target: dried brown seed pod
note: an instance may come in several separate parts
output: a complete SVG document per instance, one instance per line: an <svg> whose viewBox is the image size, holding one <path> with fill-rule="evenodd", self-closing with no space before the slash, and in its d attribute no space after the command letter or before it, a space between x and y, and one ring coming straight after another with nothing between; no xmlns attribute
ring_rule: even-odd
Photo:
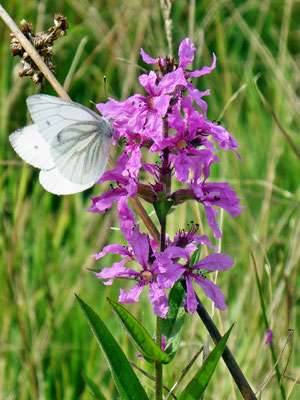
<svg viewBox="0 0 300 400"><path fill-rule="evenodd" d="M53 43L58 37L59 32L62 36L66 35L69 25L65 17L59 14L55 14L54 19L55 26L49 28L47 32L46 31L34 33L32 24L23 19L21 22L21 30L22 32L35 48L45 63L52 72L54 72L54 66L52 61L53 49ZM19 74L20 77L26 76L30 76L34 83L39 83L41 88L44 86L44 77L42 73L24 49L14 34L10 34L11 38L10 50L12 56L20 56L22 60L20 60L23 65L23 69Z"/></svg>

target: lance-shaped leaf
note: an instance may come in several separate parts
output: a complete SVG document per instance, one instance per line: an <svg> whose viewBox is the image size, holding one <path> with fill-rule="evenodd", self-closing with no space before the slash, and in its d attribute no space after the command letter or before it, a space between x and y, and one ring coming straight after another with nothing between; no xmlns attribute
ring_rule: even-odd
<svg viewBox="0 0 300 400"><path fill-rule="evenodd" d="M153 203L153 205L160 223L162 223L174 203L174 201L172 200L165 200L159 199L161 200L155 200Z"/></svg>
<svg viewBox="0 0 300 400"><path fill-rule="evenodd" d="M109 299L108 300L121 323L125 329L129 336L136 345L144 358L148 361L151 362L157 361L166 364L171 361L170 357L163 351L159 348L144 327L140 324L136 318L123 307L119 304Z"/></svg>
<svg viewBox="0 0 300 400"><path fill-rule="evenodd" d="M179 400L195 400L200 399L204 391L210 380L218 362L225 348L228 339L232 329L233 325L232 326L217 344L206 360L202 366L192 379L183 392L179 398Z"/></svg>
<svg viewBox="0 0 300 400"><path fill-rule="evenodd" d="M196 250L191 254L191 258L190 265L192 266L194 265L199 261L201 253L201 244L198 244L197 246L197 250Z"/></svg>
<svg viewBox="0 0 300 400"><path fill-rule="evenodd" d="M88 306L83 300L76 296L81 309L89 325L104 353L111 369L113 377L122 400L149 400L145 391L135 374L130 364L122 350L104 323L91 307Z"/></svg>
<svg viewBox="0 0 300 400"><path fill-rule="evenodd" d="M170 291L168 298L169 309L168 311L167 318L163 320L163 335L165 336L167 345L165 352L172 358L175 356L178 347L180 343L180 335L184 322L186 314L184 309L182 305L185 292L180 283L176 282Z"/></svg>
<svg viewBox="0 0 300 400"><path fill-rule="evenodd" d="M87 385L90 391L94 398L95 398L98 400L106 400L105 396L102 394L97 384L93 382L93 380L87 376L85 372L83 370L82 373L83 378Z"/></svg>

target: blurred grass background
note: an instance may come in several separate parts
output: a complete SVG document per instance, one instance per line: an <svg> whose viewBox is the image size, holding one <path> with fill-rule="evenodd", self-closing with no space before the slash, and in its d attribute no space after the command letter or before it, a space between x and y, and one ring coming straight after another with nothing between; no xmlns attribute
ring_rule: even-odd
<svg viewBox="0 0 300 400"><path fill-rule="evenodd" d="M220 153L223 163L213 169L212 179L229 181L248 208L236 220L224 213L222 250L236 259L234 269L218 276L218 282L227 299L228 310L213 316L222 333L235 321L235 327L229 341L229 346L254 390L258 390L273 367L269 347L264 345L265 331L251 253L257 264L269 321L274 333L274 346L278 357L285 344L289 329L295 329L294 347L288 344L279 362L281 372L287 366L284 382L287 399L299 399L300 351L298 341L300 317L299 276L298 272L300 251L299 162L278 128L262 104L253 85L253 77L261 73L258 85L282 124L299 149L300 102L298 98L300 79L300 2L291 0L237 1L226 0L194 1L173 0L171 16L173 23L172 40L175 57L179 43L188 35L197 47L193 68L211 65L213 51L218 56L217 67L211 74L193 81L200 90L210 89L208 118L217 120L227 104L221 123L239 140L243 163L239 163L234 153ZM38 171L22 163L9 145L8 134L30 122L24 100L30 95L39 91L28 78L18 79L19 60L10 56L9 31L0 20L1 53L0 72L0 183L1 224L0 247L0 399L92 399L82 377L83 370L98 384L107 399L118 399L109 368L74 299L74 291L97 311L117 337L126 354L151 374L152 367L135 358L136 351L120 328L106 301L105 297L118 298L118 283L106 288L85 268L110 266L114 259L108 257L100 263L89 257L107 244L120 242L119 232L109 227L118 226L115 207L104 215L88 214L86 210L90 203L89 197L105 190L105 185L73 196L58 197L44 191L38 182ZM137 65L147 68L138 54L141 47L153 57L165 56L168 51L163 18L159 1L85 0L22 1L10 0L2 4L18 24L24 17L38 31L52 27L54 13L58 12L66 16L70 25L69 33L54 44L56 77L63 84L73 100L89 107L89 101L105 101L103 75L107 75L107 92L110 97L121 100L136 92L142 93L137 78L140 73ZM165 384L171 387L186 364L207 339L207 332L196 315L187 319L182 338L183 342L173 363L165 369ZM207 390L206 399L237 399L241 398L223 362L220 362ZM192 220L198 222L204 211L197 204L183 204L169 219L168 227L171 235ZM142 305L129 305L128 309L143 321L152 335L155 323L147 296L142 296ZM262 399L280 399L280 392L273 376L262 392ZM152 382L141 376L143 382L150 395ZM48 83L44 93L55 94ZM204 232L213 238L203 219ZM228 100L241 89L233 102ZM211 310L211 304L204 300L206 306Z"/></svg>

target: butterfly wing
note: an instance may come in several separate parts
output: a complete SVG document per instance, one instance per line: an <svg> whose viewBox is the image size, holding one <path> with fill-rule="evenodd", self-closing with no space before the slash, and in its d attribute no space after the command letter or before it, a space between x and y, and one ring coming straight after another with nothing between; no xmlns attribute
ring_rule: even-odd
<svg viewBox="0 0 300 400"><path fill-rule="evenodd" d="M63 176L72 182L79 184L95 183L101 176L105 170L112 140L112 127L109 121L98 120L96 121L82 122L67 126L56 135L52 141L50 146L51 150L51 155L56 166Z"/></svg>
<svg viewBox="0 0 300 400"><path fill-rule="evenodd" d="M59 195L67 195L77 193L85 190L92 186L95 183L93 182L86 184L78 184L70 181L64 177L56 167L49 170L41 170L39 176L39 180L44 189L54 194Z"/></svg>
<svg viewBox="0 0 300 400"><path fill-rule="evenodd" d="M40 133L49 144L57 134L65 128L76 123L101 120L102 118L96 113L80 104L53 96L41 94L33 95L27 98L27 105L31 116L34 122L38 127Z"/></svg>
<svg viewBox="0 0 300 400"><path fill-rule="evenodd" d="M55 165L52 158L49 145L40 134L36 125L30 125L13 132L9 137L9 141L16 152L24 161L33 166L41 169L39 176L40 183L49 192L59 195L65 195L80 192L92 186L94 182L89 183L84 185L71 182L62 175Z"/></svg>
<svg viewBox="0 0 300 400"><path fill-rule="evenodd" d="M113 135L113 126L111 122L83 106L77 103L46 95L33 95L26 100L32 118L35 124L20 129L12 133L9 138L10 142L17 153L22 159L33 166L41 169L39 178L42 185L46 190L55 194L70 194L80 192L90 187L98 180L105 170Z"/></svg>
<svg viewBox="0 0 300 400"><path fill-rule="evenodd" d="M54 163L51 156L50 150L50 146L43 138L40 134L36 125L29 125L14 132L9 136L9 140L12 146L18 155L25 161L29 164L37 168L43 169L47 169L54 168Z"/></svg>

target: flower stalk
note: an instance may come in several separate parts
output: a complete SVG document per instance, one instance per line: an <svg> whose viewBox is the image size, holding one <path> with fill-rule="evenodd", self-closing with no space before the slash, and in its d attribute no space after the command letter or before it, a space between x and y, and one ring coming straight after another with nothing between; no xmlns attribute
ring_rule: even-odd
<svg viewBox="0 0 300 400"><path fill-rule="evenodd" d="M157 361L156 363L155 361L155 399L158 400L162 400L163 378L163 365L162 363ZM157 316L156 323L156 343L159 348L161 348L162 342L162 328L163 322L162 318L158 317Z"/></svg>

